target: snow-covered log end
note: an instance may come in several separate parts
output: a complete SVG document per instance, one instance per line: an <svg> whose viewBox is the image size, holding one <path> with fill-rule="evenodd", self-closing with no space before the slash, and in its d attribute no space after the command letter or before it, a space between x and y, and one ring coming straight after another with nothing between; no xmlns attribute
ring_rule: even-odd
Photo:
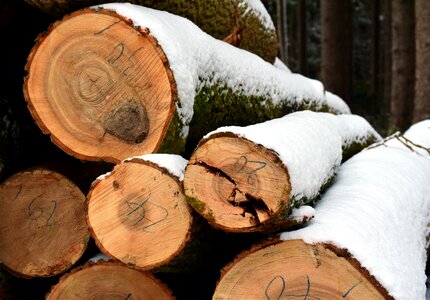
<svg viewBox="0 0 430 300"><path fill-rule="evenodd" d="M430 159L429 155L430 139L430 120L414 124L404 135L395 135L354 156L340 167L335 181L315 207L315 218L303 229L282 234L281 238L287 240L299 239L311 244L321 243L330 244L340 249L345 249L388 293L394 299L425 299L426 279L425 271L428 244L430 211L430 187L428 183L430 176Z"/></svg>
<svg viewBox="0 0 430 300"><path fill-rule="evenodd" d="M328 113L319 113L308 111L291 113L285 117L245 127L232 126L220 128L206 135L192 155L185 172L184 189L191 205L214 225L226 230L236 231L240 229L254 230L271 226L281 220L285 220L293 208L310 203L319 196L320 191L332 181L342 161L343 152L361 150L372 141L381 139L374 129L361 117L350 115L341 117ZM230 219L233 224L227 225ZM349 147L356 144L354 149Z"/></svg>

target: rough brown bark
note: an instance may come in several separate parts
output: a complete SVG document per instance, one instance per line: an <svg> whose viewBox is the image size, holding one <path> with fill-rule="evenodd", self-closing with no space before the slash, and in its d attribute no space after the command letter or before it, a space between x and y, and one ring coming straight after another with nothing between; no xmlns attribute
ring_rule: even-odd
<svg viewBox="0 0 430 300"><path fill-rule="evenodd" d="M321 80L326 88L332 92L338 95L350 105L352 94L352 1L338 0L323 0L321 3Z"/></svg>
<svg viewBox="0 0 430 300"><path fill-rule="evenodd" d="M285 242L274 242L264 245L257 246L249 252L242 253L238 258L223 270L221 279L218 283L213 300L241 299L246 292L247 299L282 299L291 297L305 299L392 299L384 288L354 259L347 252L330 245L320 244L312 245L299 240L293 240Z"/></svg>
<svg viewBox="0 0 430 300"><path fill-rule="evenodd" d="M100 261L96 263L89 263L63 276L58 284L53 287L46 297L47 300L62 299L131 299L166 300L174 300L170 290L162 283L150 274L129 268L122 264Z"/></svg>
<svg viewBox="0 0 430 300"><path fill-rule="evenodd" d="M70 268L83 255L89 240L89 233L85 219L85 197L75 185L61 174L45 169L37 169L18 173L7 179L0 187L0 260L5 267L13 273L25 277L44 277L60 274Z"/></svg>
<svg viewBox="0 0 430 300"><path fill-rule="evenodd" d="M391 102L390 109L391 115L390 128L404 130L411 124L413 107L415 71L415 49L414 26L414 0L392 0L392 29L391 33L392 51L391 92Z"/></svg>
<svg viewBox="0 0 430 300"><path fill-rule="evenodd" d="M415 83L415 96L414 105L413 122L415 122L430 118L430 103L429 99L430 91L430 2L426 0L415 0L415 5L416 35L415 39L416 51Z"/></svg>

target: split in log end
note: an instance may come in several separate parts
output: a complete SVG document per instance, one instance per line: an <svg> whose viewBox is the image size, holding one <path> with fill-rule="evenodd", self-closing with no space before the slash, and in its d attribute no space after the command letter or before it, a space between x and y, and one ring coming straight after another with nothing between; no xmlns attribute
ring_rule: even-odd
<svg viewBox="0 0 430 300"><path fill-rule="evenodd" d="M190 204L215 227L232 232L258 231L271 226L270 221L289 209L289 199L290 191L289 176L286 168L276 155L271 151L242 138L227 134L223 134L211 138L201 143L192 156L186 169L184 180L184 189Z"/></svg>

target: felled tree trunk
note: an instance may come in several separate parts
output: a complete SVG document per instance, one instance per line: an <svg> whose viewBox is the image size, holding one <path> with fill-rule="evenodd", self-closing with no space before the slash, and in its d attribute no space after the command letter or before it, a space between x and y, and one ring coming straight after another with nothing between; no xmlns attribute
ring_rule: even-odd
<svg viewBox="0 0 430 300"><path fill-rule="evenodd" d="M277 38L275 29L270 16L263 4L259 1L237 0L218 0L214 1L200 0L191 1L165 0L139 0L123 1L116 2L128 2L152 8L170 12L188 19L194 23L204 31L217 39L224 40L233 45L253 53L261 57L267 61L273 63L277 54ZM105 0L83 0L79 1L51 0L24 0L29 3L50 14L58 16L62 16L75 10L83 8L87 6L110 2Z"/></svg>
<svg viewBox="0 0 430 300"><path fill-rule="evenodd" d="M197 268L196 262L201 258L198 252L205 253L203 246L195 250L203 241L198 237L202 232L202 225L193 215L182 191L181 185L183 174L187 161L180 156L164 154L153 154L134 158L117 165L112 172L96 180L88 196L88 222L93 236L100 249L107 255L124 263L145 270L157 268L158 271L174 272L179 270L183 272ZM207 237L211 234L206 232Z"/></svg>
<svg viewBox="0 0 430 300"><path fill-rule="evenodd" d="M0 187L0 260L5 267L14 274L25 277L42 277L60 274L70 268L82 255L87 246L90 237L85 218L85 197L75 185L61 174L45 169L37 169L30 171L24 171L16 174L6 180Z"/></svg>
<svg viewBox="0 0 430 300"><path fill-rule="evenodd" d="M63 276L58 284L54 286L45 299L53 300L56 299L137 299L160 300L170 300L174 299L169 289L162 283L150 274L129 268L122 264L100 261L96 263L89 263L80 268L74 270Z"/></svg>
<svg viewBox="0 0 430 300"><path fill-rule="evenodd" d="M209 134L201 141L189 160L184 179L184 190L190 204L215 227L234 232L253 231L263 231L282 228L287 217L293 208L310 203L316 199L320 192L333 178L342 160L342 152L351 155L381 138L363 118L352 115L337 116L325 113L298 112L278 119L245 127L223 127Z"/></svg>
<svg viewBox="0 0 430 300"><path fill-rule="evenodd" d="M54 24L45 35L41 36L29 57L27 67L29 73L25 81L24 93L30 110L39 127L64 151L81 159L117 162L128 157L159 151L177 153L184 151L186 138L192 150L199 139L207 132L225 124L245 125L281 116L289 112L301 109L308 109L345 113L350 111L342 99L329 105L322 90L315 89L309 79L299 75L289 75L254 55L210 37L189 21L166 13L128 4L110 4L99 10L89 9L75 13Z"/></svg>
<svg viewBox="0 0 430 300"><path fill-rule="evenodd" d="M315 218L305 228L295 231L282 233L280 237L284 241L272 246L264 246L259 250L239 257L225 272L217 287L214 299L232 299L246 289L248 298L257 299L280 299L292 294L307 298L336 299L425 299L426 291L426 277L425 272L428 241L428 217L430 213L428 177L430 177L430 158L429 154L430 138L430 120L413 125L403 136L398 135L382 143L377 144L353 157L341 166L334 183L324 194L316 206Z"/></svg>
<svg viewBox="0 0 430 300"><path fill-rule="evenodd" d="M390 299L384 289L377 284L367 271L362 269L356 260L346 255L340 250L328 245L321 244L311 245L299 240L280 242L262 246L242 254L230 265L225 268L221 279L218 284L213 297L214 300L239 299L245 290L248 299L281 299L293 297L303 299Z"/></svg>

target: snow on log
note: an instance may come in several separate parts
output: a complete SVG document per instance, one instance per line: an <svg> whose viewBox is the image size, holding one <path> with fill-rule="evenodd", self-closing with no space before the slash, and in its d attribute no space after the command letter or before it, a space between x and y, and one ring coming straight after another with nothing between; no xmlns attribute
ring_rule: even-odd
<svg viewBox="0 0 430 300"><path fill-rule="evenodd" d="M191 255L186 258L187 246L199 244L196 238L200 227L195 219L182 191L181 182L187 161L178 155L160 154L150 154L129 159L117 165L111 173L96 180L88 196L88 223L93 237L101 250L110 257L143 270L151 269L162 266L164 271L170 271L181 261L187 264L182 266L182 271L193 267L193 259L198 259L197 255Z"/></svg>
<svg viewBox="0 0 430 300"><path fill-rule="evenodd" d="M191 206L207 219L212 226L228 231L238 232L247 231L263 231L284 226L284 221L293 208L310 203L319 195L320 190L326 186L334 176L342 160L342 152L351 155L381 138L365 119L354 115L342 115L338 116L327 113L318 113L305 111L291 114L281 118L245 127L222 127L210 133L201 141L191 157L185 172L184 185L185 193Z"/></svg>
<svg viewBox="0 0 430 300"><path fill-rule="evenodd" d="M132 269L124 265L117 263L99 261L96 263L88 263L82 267L73 270L61 278L58 284L53 287L46 297L47 300L64 299L137 299L160 300L173 300L174 298L170 290L162 283L151 274Z"/></svg>
<svg viewBox="0 0 430 300"><path fill-rule="evenodd" d="M151 8L170 12L188 19L194 23L205 32L217 39L223 40L233 45L256 54L269 62L274 62L278 51L278 41L274 25L269 14L260 0L217 0L213 1L203 0L192 1L182 0L137 0L125 1L123 0L115 2L127 2ZM28 3L48 13L59 16L89 6L109 2L105 0L93 0L69 1L61 0L24 0Z"/></svg>
<svg viewBox="0 0 430 300"><path fill-rule="evenodd" d="M426 276L425 272L429 231L430 209L430 187L428 183L430 176L430 120L413 125L403 136L396 135L356 155L342 165L333 184L325 193L315 207L315 217L305 228L295 231L281 234L283 242L265 247L248 255L244 255L227 269L217 288L214 299L235 299L246 289L248 298L263 299L270 294L271 299L279 299L291 294L323 299L425 299L426 289Z"/></svg>
<svg viewBox="0 0 430 300"><path fill-rule="evenodd" d="M22 171L8 178L0 187L0 261L8 270L17 275L25 277L40 277L57 275L69 269L82 255L87 246L90 236L86 223L85 215L85 197L75 184L59 173L39 168L29 171Z"/></svg>
<svg viewBox="0 0 430 300"><path fill-rule="evenodd" d="M341 99L336 106L329 106L323 92L314 88L309 79L297 74L288 74L247 51L241 50L209 36L188 20L165 12L128 4L109 4L99 8L86 9L75 13L52 25L46 34L39 38L28 59L24 92L30 111L41 129L64 151L81 159L92 160L104 160L116 163L126 158L156 151L178 153L183 151L188 136L188 148L192 149L205 133L224 125L246 125L282 116L292 111L306 109L339 113L349 113L349 109Z"/></svg>

